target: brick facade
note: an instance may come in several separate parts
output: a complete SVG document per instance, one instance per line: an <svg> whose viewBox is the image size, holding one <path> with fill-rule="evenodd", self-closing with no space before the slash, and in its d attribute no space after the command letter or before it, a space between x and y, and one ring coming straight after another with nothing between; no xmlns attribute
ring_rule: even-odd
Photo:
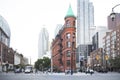
<svg viewBox="0 0 120 80"><path fill-rule="evenodd" d="M75 22L76 18L74 17L68 17L66 18L65 19L65 23L63 27L59 32L57 36L55 38L52 43L52 54L53 66L53 70L56 71L61 71L63 72L67 70L72 70L70 69L75 70L76 68L75 64L76 60L75 51L76 47L75 49L76 45L76 36L75 38L76 33Z"/></svg>

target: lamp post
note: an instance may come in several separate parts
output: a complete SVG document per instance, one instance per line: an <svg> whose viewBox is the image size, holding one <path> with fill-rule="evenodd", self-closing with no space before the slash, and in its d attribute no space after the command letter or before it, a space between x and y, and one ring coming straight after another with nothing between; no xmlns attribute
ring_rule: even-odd
<svg viewBox="0 0 120 80"><path fill-rule="evenodd" d="M50 53L51 53L51 75L53 72L53 60L52 59L53 59L51 50Z"/></svg>
<svg viewBox="0 0 120 80"><path fill-rule="evenodd" d="M72 41L72 47L71 58L71 76L73 73L73 45L74 43Z"/></svg>
<svg viewBox="0 0 120 80"><path fill-rule="evenodd" d="M42 61L42 71L44 74L44 61Z"/></svg>
<svg viewBox="0 0 120 80"><path fill-rule="evenodd" d="M120 5L120 4L118 4L116 5L112 8L112 14L111 12L110 16L112 20L113 22L115 18L115 16L116 12L115 14L114 9L115 8Z"/></svg>
<svg viewBox="0 0 120 80"><path fill-rule="evenodd" d="M3 51L2 47L3 48L1 43L1 73L3 70L3 65L2 67L3 58L3 54L2 49Z"/></svg>
<svg viewBox="0 0 120 80"><path fill-rule="evenodd" d="M9 64L7 60L5 66L6 64L6 73L8 73L8 70Z"/></svg>

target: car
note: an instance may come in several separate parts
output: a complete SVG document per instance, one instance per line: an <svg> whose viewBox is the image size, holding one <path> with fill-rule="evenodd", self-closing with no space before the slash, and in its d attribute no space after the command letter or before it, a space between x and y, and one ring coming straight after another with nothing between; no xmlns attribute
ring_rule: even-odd
<svg viewBox="0 0 120 80"><path fill-rule="evenodd" d="M120 73L120 69L119 68L118 73Z"/></svg>
<svg viewBox="0 0 120 80"><path fill-rule="evenodd" d="M94 72L94 70L90 69L90 73L93 74Z"/></svg>
<svg viewBox="0 0 120 80"><path fill-rule="evenodd" d="M108 71L107 69L100 69L96 72L105 73L109 72Z"/></svg>
<svg viewBox="0 0 120 80"><path fill-rule="evenodd" d="M14 70L15 73L19 73L22 72L20 68Z"/></svg>
<svg viewBox="0 0 120 80"><path fill-rule="evenodd" d="M93 74L94 72L94 70L90 69L88 69L84 72L87 74L88 73Z"/></svg>
<svg viewBox="0 0 120 80"><path fill-rule="evenodd" d="M29 69L25 69L25 71L23 72L27 73L31 73L31 70Z"/></svg>
<svg viewBox="0 0 120 80"><path fill-rule="evenodd" d="M65 70L65 74L70 74L72 72L69 70Z"/></svg>
<svg viewBox="0 0 120 80"><path fill-rule="evenodd" d="M32 66L26 66L25 69L25 71L23 72L28 73L33 73L33 71Z"/></svg>

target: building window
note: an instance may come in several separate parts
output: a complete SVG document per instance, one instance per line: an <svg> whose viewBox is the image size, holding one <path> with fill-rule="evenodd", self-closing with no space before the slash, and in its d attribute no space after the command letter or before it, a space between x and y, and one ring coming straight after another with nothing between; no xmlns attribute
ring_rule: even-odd
<svg viewBox="0 0 120 80"><path fill-rule="evenodd" d="M76 24L75 26L75 21L73 21L73 25L75 28Z"/></svg>
<svg viewBox="0 0 120 80"><path fill-rule="evenodd" d="M66 22L66 27L70 27L70 21L68 19Z"/></svg>
<svg viewBox="0 0 120 80"><path fill-rule="evenodd" d="M66 36L67 39L70 39L70 33L67 33Z"/></svg>
<svg viewBox="0 0 120 80"><path fill-rule="evenodd" d="M67 42L67 47L70 47L71 45L71 43L69 42Z"/></svg>
<svg viewBox="0 0 120 80"><path fill-rule="evenodd" d="M70 57L71 53L68 49L67 54L67 55L65 56Z"/></svg>
<svg viewBox="0 0 120 80"><path fill-rule="evenodd" d="M70 60L67 60L67 67L70 66Z"/></svg>

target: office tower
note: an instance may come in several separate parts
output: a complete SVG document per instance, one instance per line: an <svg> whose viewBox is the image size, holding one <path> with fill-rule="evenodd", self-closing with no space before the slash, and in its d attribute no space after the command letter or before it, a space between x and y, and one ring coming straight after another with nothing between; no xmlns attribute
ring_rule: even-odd
<svg viewBox="0 0 120 80"><path fill-rule="evenodd" d="M6 20L1 16L0 17L0 41L6 45L6 46L10 46L10 38L11 34L9 26Z"/></svg>
<svg viewBox="0 0 120 80"><path fill-rule="evenodd" d="M38 58L43 58L44 56L45 55L46 55L48 50L49 44L49 39L48 30L47 32L46 28L42 28L39 35L38 48Z"/></svg>
<svg viewBox="0 0 120 80"><path fill-rule="evenodd" d="M96 32L92 38L92 42L93 46L92 44L92 50L96 50L100 48L103 48L103 39L105 36L107 32L109 32L107 28L108 27L102 26L97 26L96 31Z"/></svg>
<svg viewBox="0 0 120 80"><path fill-rule="evenodd" d="M5 65L6 63L9 64L11 70L13 68L14 60L14 53L12 49L13 48L9 48L10 46L10 39L11 35L10 28L6 20L0 15L0 72L5 71L6 71L6 66Z"/></svg>
<svg viewBox="0 0 120 80"><path fill-rule="evenodd" d="M77 0L77 50L76 59L78 59L76 63L77 63L76 65L77 69L79 66L80 68L80 61L84 61L86 58L87 60L87 54L90 54L88 53L87 53L89 49L88 50L88 45L91 45L92 43L92 37L94 33L95 29L94 24L94 7L91 1L90 3L89 0ZM84 62L81 62L82 63Z"/></svg>
<svg viewBox="0 0 120 80"><path fill-rule="evenodd" d="M90 40L91 37L90 36L90 31L91 27L94 27L94 8L92 3L90 2L88 1L90 0L78 0L77 3L77 45L84 44L88 44L86 43L90 42L91 38Z"/></svg>

